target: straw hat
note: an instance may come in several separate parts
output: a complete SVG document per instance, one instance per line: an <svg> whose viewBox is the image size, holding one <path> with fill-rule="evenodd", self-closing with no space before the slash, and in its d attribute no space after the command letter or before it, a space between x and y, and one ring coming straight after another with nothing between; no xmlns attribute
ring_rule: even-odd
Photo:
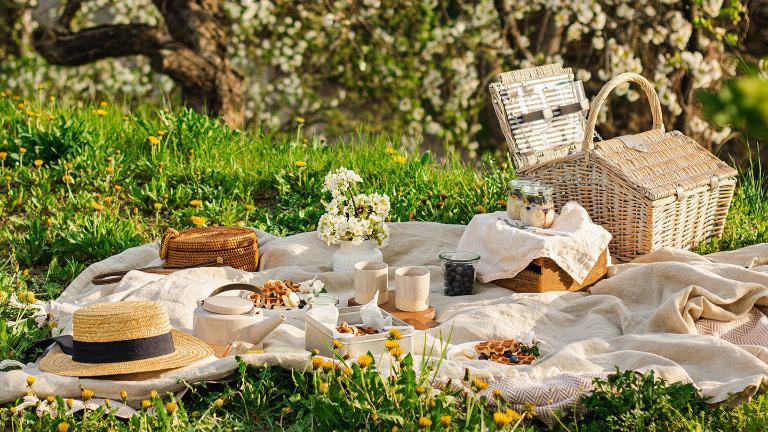
<svg viewBox="0 0 768 432"><path fill-rule="evenodd" d="M165 370L182 367L212 355L212 349L202 341L186 333L171 329L166 308L160 303L148 301L126 301L113 303L102 303L84 307L74 312L72 344L59 343L61 349L56 349L40 360L39 368L43 371L65 376L101 376Z"/></svg>

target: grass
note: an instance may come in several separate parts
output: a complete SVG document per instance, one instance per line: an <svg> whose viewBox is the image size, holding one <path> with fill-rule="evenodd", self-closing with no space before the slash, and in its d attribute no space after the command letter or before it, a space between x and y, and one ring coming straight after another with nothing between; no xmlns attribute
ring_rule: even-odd
<svg viewBox="0 0 768 432"><path fill-rule="evenodd" d="M31 361L35 354L27 352L32 342L49 336L50 326L38 328L27 312L8 304L12 295L24 301L54 299L86 265L159 237L168 227L187 228L197 223L253 226L281 236L313 229L322 212L320 188L326 171L343 165L362 174L367 190L388 193L392 199L392 221L423 220L466 224L475 213L504 209L505 183L514 175L507 161L488 156L469 165L452 154L438 160L429 154L408 152L390 137L359 132L345 141L331 143L318 136L307 136L299 118L294 134L277 136L262 132L231 130L189 111L169 112L144 105L132 111L109 103L63 106L39 92L36 100L24 100L2 93L0 100L0 246L9 252L0 262L0 358ZM488 402L471 376L462 382L464 390L435 394L429 382L413 371L409 358L398 357L398 375L383 380L372 365L367 368L320 365L315 371L302 373L271 368L259 369L242 368L230 383L194 385L187 397L168 406L147 394L147 404L157 408L157 417L144 412L127 423L98 410L75 416L62 414L67 401L51 396L60 414L38 418L30 409L12 415L10 405L0 408L0 422L16 430L50 430L65 422L70 430L185 430L190 429L213 430L350 430L367 427L378 430L479 430L493 428L540 430L761 430L768 426L767 400L763 395L743 407L708 409L694 388L621 371L581 401L587 412L574 416L564 412L560 422L551 427L531 418L531 413L508 413L503 402ZM723 238L700 246L700 251L730 249L768 240L768 193L761 173L757 168L743 172ZM11 326L6 321L20 319L21 323Z"/></svg>

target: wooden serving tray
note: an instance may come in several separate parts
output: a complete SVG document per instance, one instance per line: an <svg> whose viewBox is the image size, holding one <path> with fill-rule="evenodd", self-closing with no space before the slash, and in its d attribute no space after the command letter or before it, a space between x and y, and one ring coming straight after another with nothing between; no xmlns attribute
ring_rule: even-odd
<svg viewBox="0 0 768 432"><path fill-rule="evenodd" d="M496 285L521 293L531 293L553 291L579 291L593 285L606 275L608 260L607 250L604 250L582 284L576 282L550 258L537 258L525 269L513 278L493 281Z"/></svg>
<svg viewBox="0 0 768 432"><path fill-rule="evenodd" d="M434 307L430 306L425 311L410 312L398 310L395 306L395 300L394 291L389 291L388 301L379 307L388 312L412 326L417 330L424 330L438 326L438 322L433 320L436 315ZM348 300L348 306L359 306L359 304L354 301L354 296Z"/></svg>

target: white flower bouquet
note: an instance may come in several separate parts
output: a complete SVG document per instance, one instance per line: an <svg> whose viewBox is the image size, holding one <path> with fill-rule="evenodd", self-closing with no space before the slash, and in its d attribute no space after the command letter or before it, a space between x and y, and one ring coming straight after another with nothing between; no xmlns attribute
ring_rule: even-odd
<svg viewBox="0 0 768 432"><path fill-rule="evenodd" d="M370 195L359 193L358 188L363 179L356 173L343 167L326 174L323 191L331 193L331 201L323 203L327 213L321 216L318 224L319 237L328 244L339 244L343 241L350 241L357 246L366 240L375 240L379 247L384 247L389 240L389 231L385 222L389 215L390 207L389 196L376 193Z"/></svg>

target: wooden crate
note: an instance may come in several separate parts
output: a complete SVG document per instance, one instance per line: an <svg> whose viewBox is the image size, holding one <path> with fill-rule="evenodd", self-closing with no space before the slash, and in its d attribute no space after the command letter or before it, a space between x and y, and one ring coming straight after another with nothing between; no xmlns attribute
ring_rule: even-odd
<svg viewBox="0 0 768 432"><path fill-rule="evenodd" d="M553 291L578 291L593 285L606 275L608 256L606 250L601 254L593 268L589 273L582 284L576 282L550 258L537 258L525 269L513 278L493 281L496 285L518 292L531 293Z"/></svg>

